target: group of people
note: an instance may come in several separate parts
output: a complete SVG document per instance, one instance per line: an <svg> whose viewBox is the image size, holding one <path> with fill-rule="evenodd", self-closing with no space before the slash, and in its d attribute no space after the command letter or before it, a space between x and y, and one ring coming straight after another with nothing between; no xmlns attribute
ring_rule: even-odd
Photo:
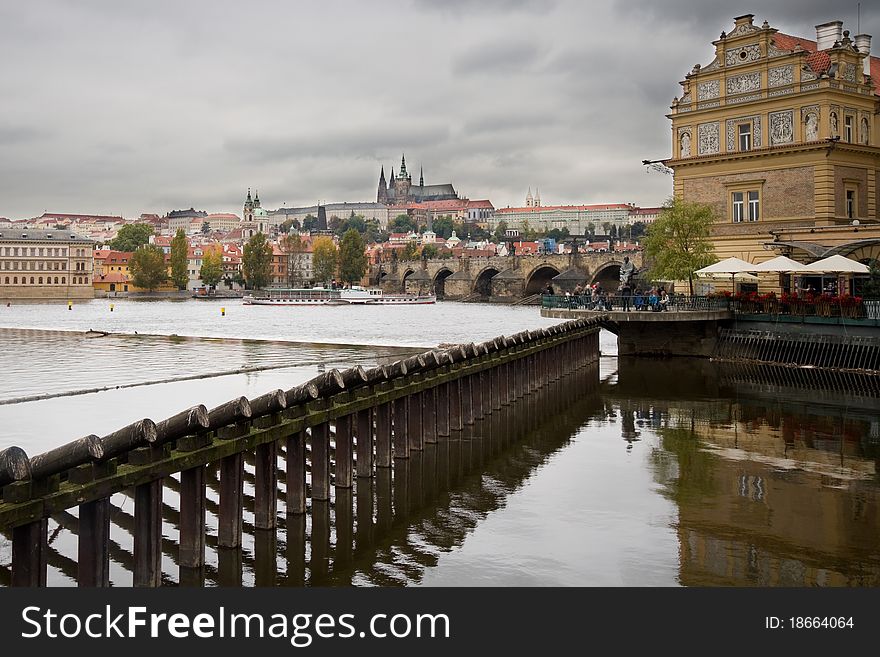
<svg viewBox="0 0 880 657"><path fill-rule="evenodd" d="M590 310L607 311L615 310L615 302L619 303L619 309L625 312L634 311L665 311L669 309L670 297L665 287L652 286L648 291L638 287L634 292L629 286L620 287L616 294L603 289L600 283L585 286L577 285L573 292L564 292L569 309L582 308ZM550 284L543 292L550 295L555 294Z"/></svg>

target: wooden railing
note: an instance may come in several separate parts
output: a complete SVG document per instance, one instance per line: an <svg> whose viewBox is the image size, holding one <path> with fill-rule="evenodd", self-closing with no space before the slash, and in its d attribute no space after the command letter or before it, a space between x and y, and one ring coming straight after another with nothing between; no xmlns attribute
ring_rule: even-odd
<svg viewBox="0 0 880 657"><path fill-rule="evenodd" d="M205 567L207 466L219 468L218 547L241 547L243 527L245 456L253 459L253 528L275 531L278 519L278 457L282 450L286 459L284 500L288 514L305 514L309 496L314 501L330 500L332 487L350 489L354 477L368 477L432 443L597 360L599 320L581 319L533 332L528 331L483 342L434 350L371 369L332 370L290 390L277 390L251 400L241 397L209 410L200 404L157 423L144 418L103 437L89 435L30 459L18 446L0 451L0 531L12 533L11 585L38 586L46 585L49 517L73 522L68 510L78 506L76 576L80 586L109 586L110 538L111 496L128 490L133 498L133 580L136 587L161 585L163 480L179 473L179 519L178 562L183 569Z"/></svg>

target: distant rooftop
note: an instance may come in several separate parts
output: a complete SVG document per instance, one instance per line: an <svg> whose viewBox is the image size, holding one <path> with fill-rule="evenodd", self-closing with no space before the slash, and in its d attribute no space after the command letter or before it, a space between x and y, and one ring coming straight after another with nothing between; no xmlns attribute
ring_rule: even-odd
<svg viewBox="0 0 880 657"><path fill-rule="evenodd" d="M67 230L54 229L54 230L22 228L17 228L9 229L3 228L0 232L0 240L14 240L19 241L23 240L51 242L75 242L92 244L94 241L86 237L71 232Z"/></svg>

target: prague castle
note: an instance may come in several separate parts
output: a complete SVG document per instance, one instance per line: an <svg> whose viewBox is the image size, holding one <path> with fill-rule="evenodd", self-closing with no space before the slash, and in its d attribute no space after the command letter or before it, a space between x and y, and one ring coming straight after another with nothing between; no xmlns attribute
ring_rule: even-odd
<svg viewBox="0 0 880 657"><path fill-rule="evenodd" d="M816 41L778 32L766 22L756 27L751 14L736 18L734 27L714 41L715 57L706 65L697 64L681 83L683 93L672 102L672 157L664 162L674 171L674 196L711 205L718 217L713 232L717 257L735 256L756 263L781 253L805 262L837 253L863 262L880 257L880 205L877 198L880 179L880 149L877 136L880 107L880 59L870 56L871 37L862 33L851 38L840 20L816 26Z"/></svg>
<svg viewBox="0 0 880 657"><path fill-rule="evenodd" d="M404 154L401 159L400 169L396 177L392 166L390 177L386 184L384 166L381 168L377 194L377 203L382 203L388 205L405 205L411 203L420 203L432 201L458 200L459 197L452 184L445 184L425 185L423 173L420 169L419 184L413 186L411 176L407 171Z"/></svg>

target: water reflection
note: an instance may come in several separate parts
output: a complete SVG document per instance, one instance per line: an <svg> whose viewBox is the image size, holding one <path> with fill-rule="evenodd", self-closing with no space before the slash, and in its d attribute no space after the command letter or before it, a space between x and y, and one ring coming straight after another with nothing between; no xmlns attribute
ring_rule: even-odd
<svg viewBox="0 0 880 657"><path fill-rule="evenodd" d="M285 515L283 458L279 459L279 525L277 533L253 528L253 462L246 458L243 546L235 550L217 548L218 481L216 468L208 468L206 567L195 572L176 567L179 481L167 478L163 503L163 582L184 585L306 586L480 584L820 586L880 586L880 481L878 477L880 396L871 396L870 385L832 386L817 395L821 383L778 371L759 372L702 361L619 361L601 384L595 367L543 389L453 435L378 470L373 478L357 479L353 489L334 489L331 501L311 503L307 514ZM50 584L69 585L75 581L77 517L74 509L51 520ZM111 579L116 586L131 584L132 499L117 494L112 505ZM0 564L8 564L8 542L0 538ZM0 566L0 583L8 583L8 571Z"/></svg>

